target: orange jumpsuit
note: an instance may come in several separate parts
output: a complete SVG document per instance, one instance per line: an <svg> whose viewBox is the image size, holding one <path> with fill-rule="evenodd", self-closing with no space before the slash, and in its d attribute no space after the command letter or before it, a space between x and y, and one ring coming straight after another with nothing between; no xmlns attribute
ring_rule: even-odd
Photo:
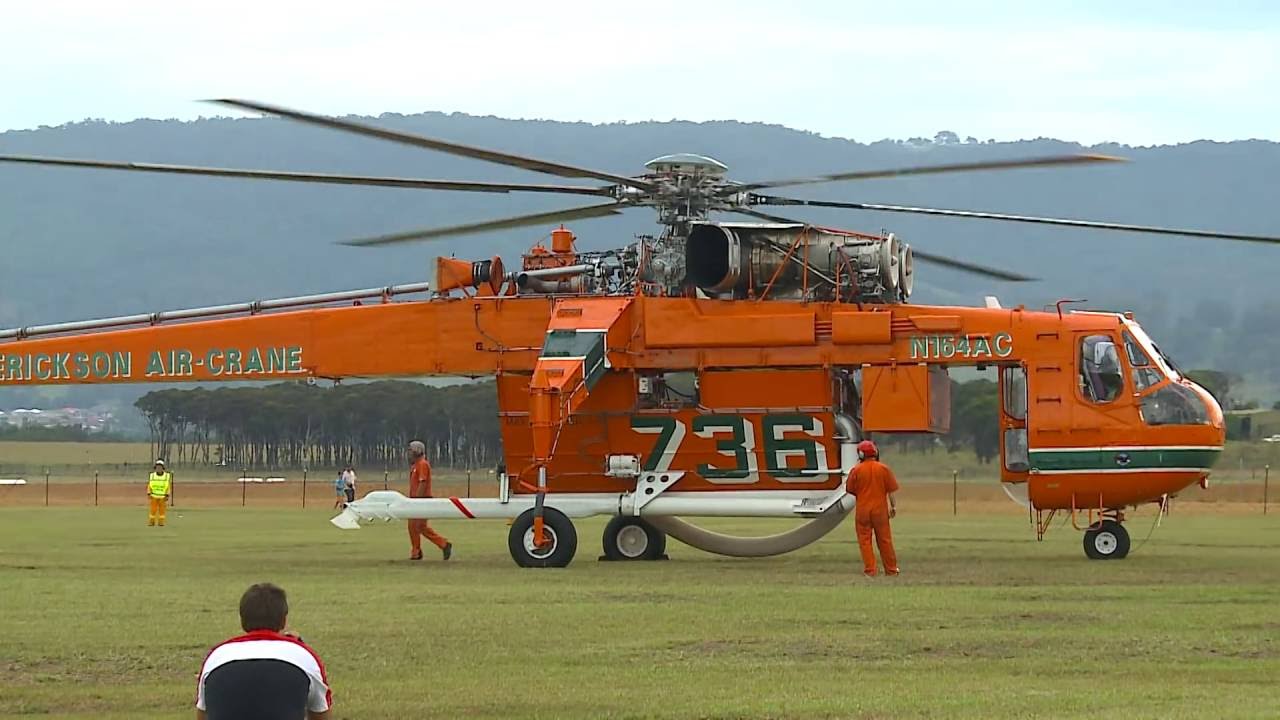
<svg viewBox="0 0 1280 720"><path fill-rule="evenodd" d="M408 530L411 541L412 557L421 557L422 551L420 538L424 537L433 544L442 550L448 545L447 539L440 535L431 528L426 519L410 519L408 523ZM427 498L432 497L431 481L431 467L425 457L420 457L411 467L409 478L410 498Z"/></svg>
<svg viewBox="0 0 1280 720"><path fill-rule="evenodd" d="M846 490L857 498L855 513L855 528L866 575L873 576L877 573L876 559L872 544L873 532L886 574L895 575L899 572L896 555L892 542L887 495L899 491L898 482L888 466L874 459L867 459L860 462L851 472L846 483Z"/></svg>

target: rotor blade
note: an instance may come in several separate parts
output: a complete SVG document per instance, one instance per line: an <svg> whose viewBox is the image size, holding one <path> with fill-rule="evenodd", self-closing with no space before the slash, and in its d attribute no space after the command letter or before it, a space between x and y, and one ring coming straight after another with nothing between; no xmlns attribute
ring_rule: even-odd
<svg viewBox="0 0 1280 720"><path fill-rule="evenodd" d="M772 215L740 206L723 212L735 213L750 216L770 222L782 224L786 224L809 225L806 222Z"/></svg>
<svg viewBox="0 0 1280 720"><path fill-rule="evenodd" d="M1017 282L1026 282L1038 280L1035 278L1008 271L958 260L921 251L912 244L911 250L913 259L928 262L977 275L998 279Z"/></svg>
<svg viewBox="0 0 1280 720"><path fill-rule="evenodd" d="M651 183L609 173L448 142L404 132L248 101L232 99L215 99L207 102L289 118L297 121L457 155L564 177L581 178L592 178L622 185L648 190L655 189Z"/></svg>
<svg viewBox="0 0 1280 720"><path fill-rule="evenodd" d="M727 187L718 194L725 195L765 188L801 185L840 181L870 179L917 175L1000 169L1010 169L1105 162L1125 162L1125 158L1094 154L1075 154L1060 156L1052 156L1014 160L965 163L912 167L872 171L858 171L784 180L755 182Z"/></svg>
<svg viewBox="0 0 1280 720"><path fill-rule="evenodd" d="M1134 232L1219 239L1224 239L1273 244L1280 244L1280 237L1246 234L1216 232L1190 229L1179 229L1104 222L1016 215L996 213L876 204L794 199L759 195L750 199L760 204L786 206L795 205L892 212L978 219L984 219Z"/></svg>
<svg viewBox="0 0 1280 720"><path fill-rule="evenodd" d="M995 268L957 260L921 251L913 245L911 249L913 258L973 274L1004 280L1021 282L1037 280L1035 278ZM773 215L744 208L734 208L731 212L752 216L772 222L792 224L807 224L800 221Z"/></svg>
<svg viewBox="0 0 1280 720"><path fill-rule="evenodd" d="M314 183L500 193L513 191L612 196L614 190L609 187L588 187L511 183L495 183L331 174L215 168L192 166L25 156L0 155L0 162L6 162L117 170L274 180Z"/></svg>
<svg viewBox="0 0 1280 720"><path fill-rule="evenodd" d="M620 210L631 206L615 203L572 208L489 221L440 228L412 231L340 242L340 244L355 246L372 246L414 241L428 240L521 227L618 214Z"/></svg>

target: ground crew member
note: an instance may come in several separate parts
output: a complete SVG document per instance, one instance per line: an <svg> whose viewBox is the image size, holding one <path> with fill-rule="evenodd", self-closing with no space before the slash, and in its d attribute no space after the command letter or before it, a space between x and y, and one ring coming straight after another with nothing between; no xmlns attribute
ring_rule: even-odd
<svg viewBox="0 0 1280 720"><path fill-rule="evenodd" d="M414 440L409 446L409 450L411 466L409 478L410 498L432 498L431 485L431 467L426 458L425 446L422 442ZM444 560L450 560L452 547L448 540L433 530L426 519L410 519L408 523L408 530L411 541L411 560L419 560L423 558L421 547L421 537L425 538L440 549Z"/></svg>
<svg viewBox="0 0 1280 720"><path fill-rule="evenodd" d="M153 471L149 476L148 485L149 511L149 526L165 526L166 505L172 489L172 474L167 471L163 460L158 459L155 463Z"/></svg>
<svg viewBox="0 0 1280 720"><path fill-rule="evenodd" d="M890 519L896 516L896 502L895 493L900 489L895 477L887 465L878 461L878 450L873 442L864 439L857 448L860 461L847 477L846 490L856 497L855 520L856 533L864 566L864 575L875 578L877 571L875 552L872 546L872 537L874 533L885 573L889 575L899 575L899 568L891 537Z"/></svg>

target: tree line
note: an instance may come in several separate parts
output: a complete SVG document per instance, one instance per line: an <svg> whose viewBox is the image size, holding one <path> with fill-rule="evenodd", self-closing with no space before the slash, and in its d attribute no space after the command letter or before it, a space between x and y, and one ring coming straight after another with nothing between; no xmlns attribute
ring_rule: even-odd
<svg viewBox="0 0 1280 720"><path fill-rule="evenodd" d="M240 468L333 467L350 462L363 467L396 466L404 462L406 445L413 440L422 440L433 463L453 467L484 467L498 464L501 451L495 387L490 383L434 387L408 381L383 381L325 387L286 383L255 387L152 391L134 403L148 423L153 454L178 464L221 465Z"/></svg>
<svg viewBox="0 0 1280 720"><path fill-rule="evenodd" d="M220 465L240 468L331 467L350 462L364 467L394 466L403 462L406 443L417 438L426 444L430 461L440 466L477 468L498 465L502 453L496 389L492 381L438 388L408 381L381 381L324 388L295 382L256 387L204 389L169 389L150 392L134 403L147 420L153 455L179 464ZM902 448L930 452L940 444L952 451L972 449L979 460L988 463L998 455L997 386L992 380L981 379L963 383L952 381L952 432L939 438L932 435L899 435L884 439Z"/></svg>

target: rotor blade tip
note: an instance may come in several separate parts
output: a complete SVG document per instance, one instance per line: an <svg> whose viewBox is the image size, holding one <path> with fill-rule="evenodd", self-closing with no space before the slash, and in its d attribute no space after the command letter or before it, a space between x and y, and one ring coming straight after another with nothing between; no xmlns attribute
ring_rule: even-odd
<svg viewBox="0 0 1280 720"><path fill-rule="evenodd" d="M244 107L242 103L233 99L223 98L208 98L201 101L203 103L238 109L244 112L255 112L245 107Z"/></svg>
<svg viewBox="0 0 1280 720"><path fill-rule="evenodd" d="M1105 162L1131 162L1128 158L1117 156L1103 154L1089 153L1082 156L1094 161Z"/></svg>
<svg viewBox="0 0 1280 720"><path fill-rule="evenodd" d="M233 98L211 98L205 102L233 107L248 111L265 112L265 110L260 109L260 103L258 103L246 100Z"/></svg>

